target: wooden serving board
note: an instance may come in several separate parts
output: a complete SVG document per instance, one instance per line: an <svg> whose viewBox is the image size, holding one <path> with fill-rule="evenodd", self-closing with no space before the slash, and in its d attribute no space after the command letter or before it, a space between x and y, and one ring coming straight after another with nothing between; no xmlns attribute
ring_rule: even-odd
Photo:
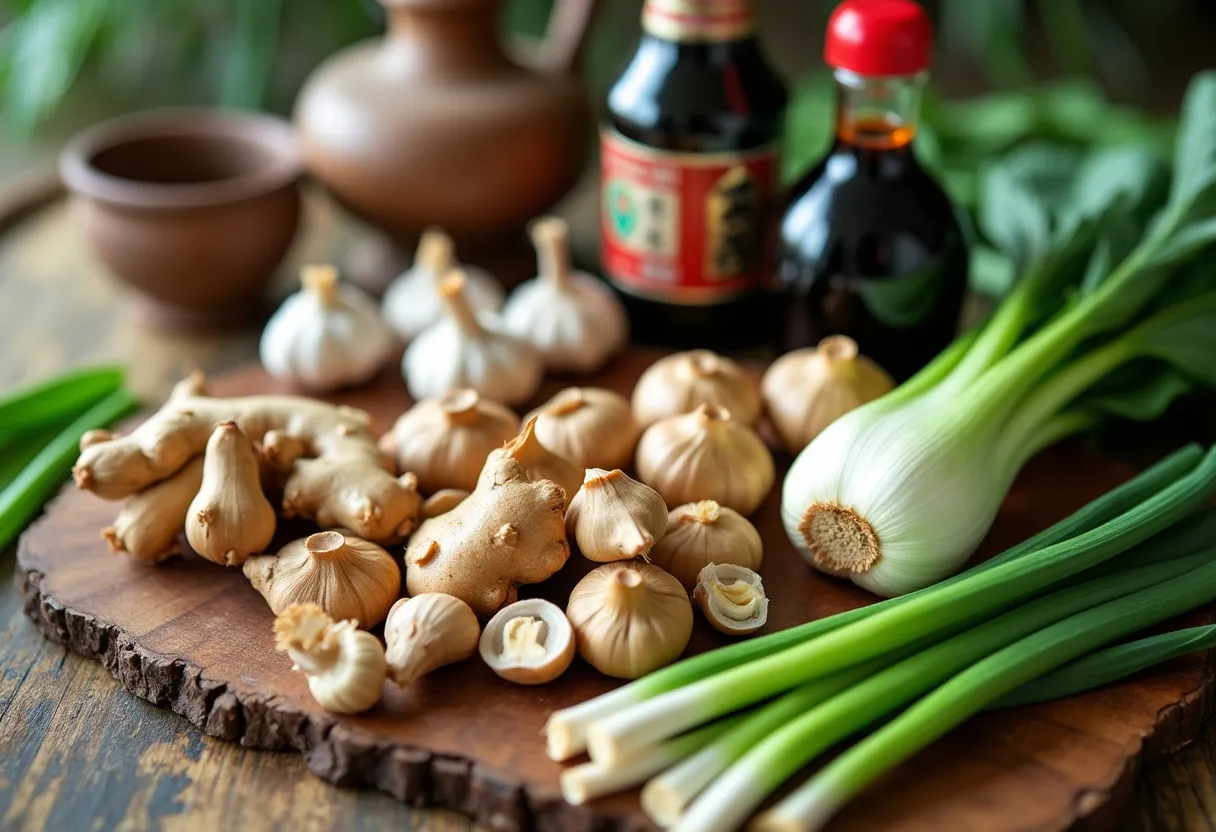
<svg viewBox="0 0 1216 832"><path fill-rule="evenodd" d="M387 685L384 701L368 714L341 718L319 709L285 656L273 650L270 610L239 572L191 557L149 568L109 552L99 533L119 507L68 487L19 542L17 579L30 617L48 637L103 663L130 692L186 717L206 733L257 748L300 751L315 774L338 785L378 788L410 804L451 808L495 830L626 830L650 828L631 792L577 808L562 802L556 782L561 766L546 759L540 730L550 711L584 700L613 686L580 661L557 682L538 688L516 686L498 678L476 659L434 673L408 690ZM1080 821L1095 828L1112 826L1141 760L1189 743L1205 715L1213 679L1204 657L1192 655L1126 682L1064 701L979 716L901 768L835 819L832 830L1056 830ZM1056 521L1129 476L1131 470L1075 446L1063 446L1034 459L1018 480L980 554L992 554ZM762 572L771 600L769 629L785 627L862 605L872 598L850 584L822 577L802 563L780 528L777 488L754 518L767 546ZM367 410L384 429L411 403L393 367L372 385L335 398ZM563 606L571 586L594 565L575 554L559 575L520 594L545 596ZM214 392L231 396L284 390L256 367L214 381ZM594 382L626 393L655 354L635 352L619 360ZM689 651L698 652L726 642L699 618ZM566 384L549 379L538 402ZM306 530L284 528L287 537Z"/></svg>

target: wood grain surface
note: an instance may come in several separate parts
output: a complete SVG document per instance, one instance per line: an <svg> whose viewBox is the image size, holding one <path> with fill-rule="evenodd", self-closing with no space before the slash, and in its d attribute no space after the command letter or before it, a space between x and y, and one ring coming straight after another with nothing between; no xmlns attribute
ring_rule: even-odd
<svg viewBox="0 0 1216 832"><path fill-rule="evenodd" d="M452 830L468 828L464 820L450 813L413 810L382 794L334 788L309 775L298 754L269 754L205 737L181 719L124 692L106 669L44 639L22 614L18 592L0 587L0 829L170 829L381 828ZM7 322L0 332L0 386L9 387L65 368L100 360L117 360L129 365L136 388L157 400L182 373L196 366L215 373L250 358L256 341L252 333L215 339L170 337L140 329L110 284L79 244L61 206L29 219L0 243L0 305ZM1209 722L1197 743L1141 771L1136 794L1116 820L1124 831L1212 829L1216 808L1216 732ZM326 208L312 205L309 244L295 259L314 259L343 245L350 231L339 228ZM1011 763L1025 755L1016 731L987 737ZM0 555L0 579L14 572L11 554ZM1066 722L1055 727L1062 748L1073 732ZM1080 758L1072 754L1053 763L1066 771ZM937 778L924 778L919 786L932 791ZM1081 798L1080 808L1096 798Z"/></svg>

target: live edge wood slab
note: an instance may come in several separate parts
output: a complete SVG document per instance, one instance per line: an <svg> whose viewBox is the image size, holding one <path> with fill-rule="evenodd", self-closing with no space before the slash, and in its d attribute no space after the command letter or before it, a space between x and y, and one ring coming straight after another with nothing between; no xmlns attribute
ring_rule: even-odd
<svg viewBox="0 0 1216 832"><path fill-rule="evenodd" d="M68 487L19 542L17 579L28 615L48 637L104 664L129 692L183 715L207 734L256 748L299 751L315 774L338 785L377 788L409 804L453 809L495 830L650 830L632 792L576 808L561 801L556 780L561 766L546 759L540 730L549 712L606 691L613 685L578 661L560 681L539 688L520 687L500 680L476 659L437 672L407 690L387 685L384 701L371 712L355 717L337 717L318 708L286 657L273 651L270 610L237 569L226 570L191 556L149 568L108 552L98 532L113 519L118 506ZM1190 656L1117 685L1063 701L981 715L902 766L833 821L832 830L1055 830L1078 824L1092 829L1113 827L1142 760L1177 749L1193 739L1208 709L1213 677L1204 656ZM1129 469L1076 446L1062 446L1031 461L1010 495L979 556L988 556L1056 521L1129 476ZM780 529L777 489L754 518L767 546L762 572L771 600L769 629L782 628L861 605L873 599L853 586L819 576L800 560ZM372 385L334 398L367 410L383 429L411 403L393 367ZM256 367L213 381L214 393L232 396L285 390ZM592 565L576 554L558 576L520 594L545 596L563 605L571 587ZM654 354L630 353L592 382L626 392ZM689 652L701 652L725 641L699 619ZM548 381L539 402L567 383L556 379ZM306 529L284 528L285 538ZM1211 620L1205 613L1187 623Z"/></svg>

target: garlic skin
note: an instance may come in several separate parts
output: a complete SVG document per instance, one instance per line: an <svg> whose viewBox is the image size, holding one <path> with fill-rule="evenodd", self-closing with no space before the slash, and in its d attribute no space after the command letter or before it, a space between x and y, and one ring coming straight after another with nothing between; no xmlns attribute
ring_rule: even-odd
<svg viewBox="0 0 1216 832"><path fill-rule="evenodd" d="M486 467L504 457L509 457L522 464L531 480L548 480L562 487L567 505L582 485L584 470L550 449L537 438L535 431L537 417L530 417L519 435L502 447L494 451L487 457Z"/></svg>
<svg viewBox="0 0 1216 832"><path fill-rule="evenodd" d="M538 350L547 369L561 372L590 373L602 366L613 356L624 349L628 340L628 321L624 308L611 289L600 280L587 273L571 270L567 224L558 217L545 217L532 222L530 232L538 254L539 275L519 285L512 293L503 309L503 318L507 331L527 340Z"/></svg>
<svg viewBox="0 0 1216 832"><path fill-rule="evenodd" d="M575 652L575 640L572 626L560 607L546 600L535 598L518 601L502 609L491 618L481 636L479 651L484 662L500 677L519 684L543 684L557 678L569 668Z"/></svg>
<svg viewBox="0 0 1216 832"><path fill-rule="evenodd" d="M408 343L443 317L443 303L437 288L441 279L455 266L452 239L440 229L432 227L425 230L421 235L412 266L396 278L388 287L383 298L381 309L384 319L398 338ZM480 311L495 311L502 307L504 295L501 285L485 270L470 266L461 266L467 278L466 295L470 308Z"/></svg>
<svg viewBox="0 0 1216 832"><path fill-rule="evenodd" d="M745 635L756 632L766 624L769 604L760 576L754 571L738 565L710 563L704 568L698 577L694 594L694 598L706 619L714 628L727 635Z"/></svg>
<svg viewBox="0 0 1216 832"><path fill-rule="evenodd" d="M630 478L620 470L587 469L582 486L569 504L566 514L567 533L576 540L582 554L590 560L598 562L612 562L646 556L666 532L668 512L662 497L652 489Z"/></svg>
<svg viewBox="0 0 1216 832"><path fill-rule="evenodd" d="M543 377L543 366L539 355L529 343L506 332L499 318L491 312L475 312L469 301L463 272L453 271L440 281L438 289L444 308L443 317L409 343L402 360L402 370L411 396L416 399L439 396L462 387L472 388L487 399L513 405L526 401L536 393Z"/></svg>
<svg viewBox="0 0 1216 832"><path fill-rule="evenodd" d="M695 588L703 569L710 564L732 564L752 570L758 569L763 559L763 542L756 528L741 514L712 500L680 505L669 513L665 536L650 551L649 560L675 577L690 591Z"/></svg>
<svg viewBox="0 0 1216 832"><path fill-rule="evenodd" d="M656 361L639 378L632 395L632 409L639 424L646 427L662 419L691 412L704 403L728 409L738 423L751 426L758 420L762 405L760 392L755 382L736 362L707 350L695 350L673 354Z"/></svg>
<svg viewBox="0 0 1216 832"><path fill-rule="evenodd" d="M691 636L693 623L692 607L684 588L675 578L653 565L637 562L616 562L598 567L583 578L572 590L566 612L575 632L579 654L601 673L616 678L635 679L672 662L683 652Z"/></svg>
<svg viewBox="0 0 1216 832"><path fill-rule="evenodd" d="M358 629L354 621L336 622L315 604L297 604L289 607L279 614L274 623L276 649L287 654L293 661L293 669L305 674L310 692L321 707L333 713L354 714L368 710L380 701L386 676L386 664L384 651L378 639L369 633Z"/></svg>
<svg viewBox="0 0 1216 832"><path fill-rule="evenodd" d="M395 559L383 548L365 540L335 531L323 531L287 544L275 555L261 555L249 558L243 566L244 574L277 615L293 604L312 603L336 620L354 619L360 626L371 627L383 621L400 593L401 573Z"/></svg>
<svg viewBox="0 0 1216 832"><path fill-rule="evenodd" d="M385 625L386 656L389 677L398 685L406 686L439 667L469 658L477 649L482 630L476 616L468 604L453 596L440 593L424 593L413 597L398 600L390 610Z"/></svg>
<svg viewBox="0 0 1216 832"><path fill-rule="evenodd" d="M637 452L637 468L639 479L656 490L670 506L702 500L712 500L746 515L753 513L761 504L773 486L775 471L772 455L765 444L753 429L734 420L731 413L723 408L711 405L701 405L694 412L661 420L645 430L639 442Z"/></svg>
<svg viewBox="0 0 1216 832"><path fill-rule="evenodd" d="M314 392L324 392L364 383L387 364L395 341L371 297L356 286L339 283L336 268L328 265L313 265L302 269L302 290L287 298L269 320L260 339L259 352L262 364L271 375Z"/></svg>
<svg viewBox="0 0 1216 832"><path fill-rule="evenodd" d="M873 361L858 354L858 345L851 339L840 335L823 338L817 347L796 350L780 357L769 367L762 379L761 388L770 419L790 452L796 453L806 446L833 421L848 412L891 391L894 387L894 380Z"/></svg>
<svg viewBox="0 0 1216 832"><path fill-rule="evenodd" d="M185 534L190 546L205 559L227 566L240 566L250 554L263 551L271 543L277 522L276 512L264 495L260 482L259 458L251 442L233 421L217 423L208 441L204 454L201 484L186 513Z"/></svg>
<svg viewBox="0 0 1216 832"><path fill-rule="evenodd" d="M582 468L626 468L632 459L641 430L634 417L628 399L614 391L601 388L570 387L560 391L546 403L529 414L526 419L536 418L535 433L544 445Z"/></svg>
<svg viewBox="0 0 1216 832"><path fill-rule="evenodd" d="M472 490L490 452L500 447L520 431L519 419L509 408L483 398L471 388L458 388L435 398L423 399L398 418L390 432L381 439L380 448L394 457L398 472L412 472L417 476L419 491L429 494L446 489Z"/></svg>

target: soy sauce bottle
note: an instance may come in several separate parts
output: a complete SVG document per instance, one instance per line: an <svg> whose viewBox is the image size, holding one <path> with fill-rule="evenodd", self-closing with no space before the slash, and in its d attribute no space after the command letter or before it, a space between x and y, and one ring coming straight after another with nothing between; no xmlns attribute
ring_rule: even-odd
<svg viewBox="0 0 1216 832"><path fill-rule="evenodd" d="M865 353L898 379L906 379L943 349L955 335L967 280L967 247L950 200L936 181L919 165L910 147L917 130L917 113L931 55L932 28L922 7L913 0L844 0L830 17L824 55L835 74L838 102L835 142L827 156L793 187L778 227L778 281L786 315L785 348L809 346L828 334L850 335Z"/></svg>
<svg viewBox="0 0 1216 832"><path fill-rule="evenodd" d="M752 4L747 0L646 0L639 46L609 90L601 142L601 261L606 276L620 292L631 321L633 342L671 346L735 350L773 342L774 311L766 283L773 266L767 244L778 207L779 142L787 92L757 42Z"/></svg>

